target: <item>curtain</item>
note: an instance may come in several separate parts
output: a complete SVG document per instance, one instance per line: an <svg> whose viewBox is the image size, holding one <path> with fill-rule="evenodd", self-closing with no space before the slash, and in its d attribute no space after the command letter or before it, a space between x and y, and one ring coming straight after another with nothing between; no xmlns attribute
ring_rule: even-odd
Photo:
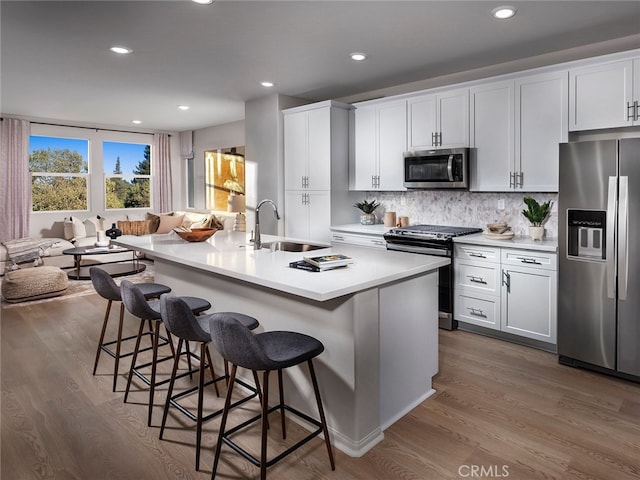
<svg viewBox="0 0 640 480"><path fill-rule="evenodd" d="M173 210L172 199L171 151L170 136L166 134L154 134L154 153L152 156L153 189L152 190L153 194L152 205L153 209L159 212L169 212Z"/></svg>
<svg viewBox="0 0 640 480"><path fill-rule="evenodd" d="M31 211L31 176L29 170L29 147L30 125L29 121L4 117L1 123L0 134L0 241L29 237L29 223Z"/></svg>
<svg viewBox="0 0 640 480"><path fill-rule="evenodd" d="M193 146L193 131L183 131L185 132L180 132L179 136L180 146L181 158L186 159L190 159L194 157Z"/></svg>

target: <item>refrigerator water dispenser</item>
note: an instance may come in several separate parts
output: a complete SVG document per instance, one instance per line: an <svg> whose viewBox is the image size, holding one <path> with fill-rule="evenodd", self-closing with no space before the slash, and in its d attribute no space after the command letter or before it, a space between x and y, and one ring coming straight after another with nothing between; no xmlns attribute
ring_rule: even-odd
<svg viewBox="0 0 640 480"><path fill-rule="evenodd" d="M569 209L567 212L567 220L568 246L567 253L569 258L574 257L577 259L602 261L606 259L605 239L606 237L606 211L582 210Z"/></svg>

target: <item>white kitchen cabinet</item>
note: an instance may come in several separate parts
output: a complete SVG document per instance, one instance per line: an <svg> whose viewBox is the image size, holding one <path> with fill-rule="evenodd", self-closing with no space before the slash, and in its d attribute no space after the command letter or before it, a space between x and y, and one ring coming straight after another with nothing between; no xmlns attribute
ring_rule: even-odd
<svg viewBox="0 0 640 480"><path fill-rule="evenodd" d="M569 106L570 116L569 127L571 131L611 128L640 125L640 114L638 104L640 100L640 61L630 59L596 64L570 69L570 101Z"/></svg>
<svg viewBox="0 0 640 480"><path fill-rule="evenodd" d="M455 248L454 265L454 298L454 316L456 320L552 344L556 344L557 316L557 255L554 253L461 244L456 244Z"/></svg>
<svg viewBox="0 0 640 480"><path fill-rule="evenodd" d="M341 244L354 245L385 250L386 250L386 242L382 235L358 233L349 233L332 231L330 240L332 244Z"/></svg>
<svg viewBox="0 0 640 480"><path fill-rule="evenodd" d="M348 192L349 122L350 105L332 101L327 101L284 110L284 169L285 199L284 214L285 236L316 241L329 242L332 215L340 209L332 203L332 197L337 204L343 203L343 198ZM345 221L338 213L335 221Z"/></svg>
<svg viewBox="0 0 640 480"><path fill-rule="evenodd" d="M470 191L513 191L513 164L515 152L514 135L515 123L514 119L515 85L513 80L508 80L478 86L470 88L470 144L476 149L475 156L470 163Z"/></svg>
<svg viewBox="0 0 640 480"><path fill-rule="evenodd" d="M355 132L355 155L350 159L349 178L349 190L373 191L371 190L404 191L404 164L403 155L406 150L407 134L407 105L406 100L396 100L377 103L357 105L354 116Z"/></svg>
<svg viewBox="0 0 640 480"><path fill-rule="evenodd" d="M331 107L325 107L285 114L284 119L284 134L285 138L284 151L286 165L285 172L285 190L329 190L331 185L331 165L330 161L331 151Z"/></svg>
<svg viewBox="0 0 640 480"><path fill-rule="evenodd" d="M449 148L460 148L469 146L469 89L460 89L428 95L412 97L407 100L408 116L408 150L414 150Z"/></svg>
<svg viewBox="0 0 640 480"><path fill-rule="evenodd" d="M471 164L471 191L491 191L552 192L558 190L558 144L568 140L568 75L567 71L558 71L521 77L471 88L471 145L476 148L476 155Z"/></svg>
<svg viewBox="0 0 640 480"><path fill-rule="evenodd" d="M331 218L331 204L330 191L311 191L307 192L295 191L287 191L285 194L285 214L286 236L298 239L310 239L314 241L327 243L331 241L331 234L330 230Z"/></svg>
<svg viewBox="0 0 640 480"><path fill-rule="evenodd" d="M518 182L514 189L518 191L539 192L558 192L559 156L559 143L568 142L568 71L561 71L521 77L515 81L515 123L515 154L513 170L516 174Z"/></svg>

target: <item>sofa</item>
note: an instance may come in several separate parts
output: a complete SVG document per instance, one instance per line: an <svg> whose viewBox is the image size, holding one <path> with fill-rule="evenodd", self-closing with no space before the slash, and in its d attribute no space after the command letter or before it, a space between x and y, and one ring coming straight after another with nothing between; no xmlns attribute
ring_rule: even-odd
<svg viewBox="0 0 640 480"><path fill-rule="evenodd" d="M219 229L232 229L236 214L222 211L209 212L187 211L176 211L156 214L149 212L141 214L128 214L117 216L92 216L84 219L79 216L72 215L63 219L63 233L61 238L32 239L34 248L38 248L39 255L34 260L18 263L17 268L25 268L41 265L69 268L73 267L74 259L72 255L64 255L62 251L77 247L94 247L98 239L98 232L108 230L114 226L121 230L122 235L170 234L174 228L179 227L195 228L213 226ZM0 275L4 275L5 271L13 270L17 267L9 257L7 246L0 244ZM99 264L105 260L104 256L96 255L83 255L82 260L83 265ZM131 260L131 252L110 254L108 261L112 262Z"/></svg>

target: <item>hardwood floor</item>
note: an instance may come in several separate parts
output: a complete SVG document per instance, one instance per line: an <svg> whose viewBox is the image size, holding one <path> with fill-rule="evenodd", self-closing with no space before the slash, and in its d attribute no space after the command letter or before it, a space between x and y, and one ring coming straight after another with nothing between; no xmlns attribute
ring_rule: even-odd
<svg viewBox="0 0 640 480"><path fill-rule="evenodd" d="M640 478L640 385L578 369L558 365L556 355L460 331L440 333L440 372L435 380L436 394L385 431L385 439L362 458L351 458L336 450L336 471L331 471L322 440L315 440L269 470L269 478L290 480L369 480L376 479L429 480L473 478L630 480ZM166 385L159 389L152 428L146 427L146 388L131 393L130 404L122 401L128 358L122 362L118 392L111 393L112 359L103 354L97 376L91 376L93 358L106 302L93 295L1 311L1 479L6 480L56 479L65 480L115 479L120 480L209 479L218 418L205 424L201 472L194 471L195 426L183 416L171 414L164 440L157 439ZM257 479L259 471L223 446L219 479ZM292 421L288 423L290 441L301 431ZM234 415L250 414L258 405L252 400L243 412L234 411ZM209 393L207 403L214 409L223 402ZM126 321L130 334L136 330L137 320ZM245 437L255 447L258 438L256 432ZM277 439L278 423L274 417L272 431Z"/></svg>

